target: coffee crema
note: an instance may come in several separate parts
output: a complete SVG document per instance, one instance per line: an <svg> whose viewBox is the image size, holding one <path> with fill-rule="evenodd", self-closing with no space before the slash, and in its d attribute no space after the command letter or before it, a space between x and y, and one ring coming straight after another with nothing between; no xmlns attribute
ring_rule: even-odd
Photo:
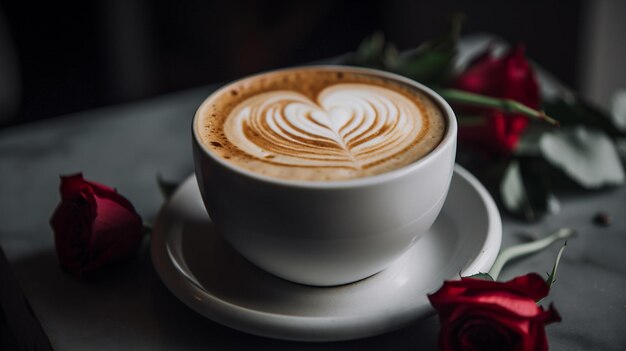
<svg viewBox="0 0 626 351"><path fill-rule="evenodd" d="M446 124L441 108L427 95L416 87L372 72L339 68L304 67L261 74L231 83L209 97L198 110L195 128L203 145L229 163L255 173L286 179L316 181L349 179L379 174L400 168L425 156L439 144L445 134Z"/></svg>

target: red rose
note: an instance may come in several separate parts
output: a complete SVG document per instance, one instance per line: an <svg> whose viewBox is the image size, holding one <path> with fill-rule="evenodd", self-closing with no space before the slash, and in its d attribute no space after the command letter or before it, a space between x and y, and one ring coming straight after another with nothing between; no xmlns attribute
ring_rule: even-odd
<svg viewBox="0 0 626 351"><path fill-rule="evenodd" d="M547 311L535 303L548 294L549 289L545 281L538 274L532 273L504 283L463 277L460 281L446 281L441 289L428 297L431 303L439 314L441 323L440 346L443 351L476 350L544 351L548 349L544 326L549 323L562 320L552 305Z"/></svg>
<svg viewBox="0 0 626 351"><path fill-rule="evenodd" d="M60 190L62 199L55 211L50 221L55 237L56 250L61 266L73 274L80 277L108 264L123 261L133 256L137 251L142 240L142 221L130 202L119 194L113 189L97 183L84 180L81 174L67 176L61 176Z"/></svg>
<svg viewBox="0 0 626 351"><path fill-rule="evenodd" d="M452 83L453 88L479 94L515 100L537 110L540 104L540 97L538 85L532 68L527 61L524 54L524 46L519 45L500 58L495 58L489 49L471 64L467 70L456 78ZM522 115L514 114L508 115L504 112L491 109L474 109L463 110L470 114L478 114L485 117L485 123L460 126L458 134L460 142L475 145L494 154L507 154L514 150L522 133L528 124L528 118Z"/></svg>

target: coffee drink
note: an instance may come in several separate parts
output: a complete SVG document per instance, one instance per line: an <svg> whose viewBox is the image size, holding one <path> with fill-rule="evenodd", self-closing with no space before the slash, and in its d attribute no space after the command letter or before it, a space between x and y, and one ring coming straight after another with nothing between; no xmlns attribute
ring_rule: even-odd
<svg viewBox="0 0 626 351"><path fill-rule="evenodd" d="M243 257L273 275L302 284L329 286L350 283L373 275L394 262L427 232L437 217L446 198L455 162L457 128L455 114L444 99L420 83L390 73L369 69L337 66L298 67L260 74L230 84L212 93L197 110L192 126L192 144L197 182L207 211L217 231Z"/></svg>
<svg viewBox="0 0 626 351"><path fill-rule="evenodd" d="M214 154L233 165L255 173L284 179L313 181L340 180L370 176L401 168L427 155L441 142L446 132L446 122L441 107L428 95L414 86L394 79L358 70L343 69L339 67L301 67L256 75L230 84L215 93L200 107L194 126L202 144Z"/></svg>

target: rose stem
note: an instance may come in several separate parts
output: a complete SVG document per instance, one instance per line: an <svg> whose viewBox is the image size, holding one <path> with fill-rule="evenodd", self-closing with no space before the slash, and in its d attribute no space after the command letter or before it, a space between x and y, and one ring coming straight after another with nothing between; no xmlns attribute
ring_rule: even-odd
<svg viewBox="0 0 626 351"><path fill-rule="evenodd" d="M505 249L500 252L488 274L496 281L502 269L506 263L514 259L543 250L556 241L566 239L572 237L576 232L570 228L562 228L543 238L527 243L512 246Z"/></svg>
<svg viewBox="0 0 626 351"><path fill-rule="evenodd" d="M446 100L455 103L472 106L493 108L511 113L517 113L522 114L528 117L535 118L556 126L559 126L559 122L556 120L548 116L542 111L538 111L512 99L501 99L454 89L441 89L436 91Z"/></svg>

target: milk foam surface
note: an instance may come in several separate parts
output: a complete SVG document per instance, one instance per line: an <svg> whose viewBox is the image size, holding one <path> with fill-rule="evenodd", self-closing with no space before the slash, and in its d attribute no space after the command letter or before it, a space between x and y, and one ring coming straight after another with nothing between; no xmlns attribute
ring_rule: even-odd
<svg viewBox="0 0 626 351"><path fill-rule="evenodd" d="M390 171L415 161L431 151L443 138L446 126L441 110L427 95L412 86L373 74L322 68L300 68L293 70L277 71L235 82L212 95L199 109L196 128L203 144L210 150L230 163L260 174L295 180L332 180L356 178Z"/></svg>

